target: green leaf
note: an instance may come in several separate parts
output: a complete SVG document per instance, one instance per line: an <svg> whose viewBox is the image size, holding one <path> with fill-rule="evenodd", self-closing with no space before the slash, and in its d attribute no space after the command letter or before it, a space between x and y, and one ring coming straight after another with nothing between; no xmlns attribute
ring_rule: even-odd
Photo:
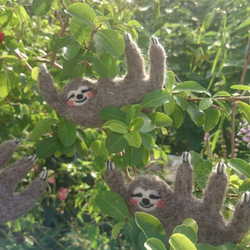
<svg viewBox="0 0 250 250"><path fill-rule="evenodd" d="M235 158L237 159L232 159L228 162L228 166L234 170L238 173L243 175L248 178L250 178L250 164L244 160L243 159Z"/></svg>
<svg viewBox="0 0 250 250"><path fill-rule="evenodd" d="M210 98L203 98L199 103L199 109L204 110L208 109L209 108L210 108L213 103L213 100Z"/></svg>
<svg viewBox="0 0 250 250"><path fill-rule="evenodd" d="M126 124L123 122L116 120L110 120L106 122L103 125L103 127L106 127L110 129L111 131L119 133L124 134L128 133L128 129Z"/></svg>
<svg viewBox="0 0 250 250"><path fill-rule="evenodd" d="M101 110L99 115L101 119L106 120L116 120L124 122L126 122L125 113L121 111L118 107L114 106L109 106L107 107L106 107Z"/></svg>
<svg viewBox="0 0 250 250"><path fill-rule="evenodd" d="M168 116L162 113L158 112L152 112L154 113L149 113L148 116L153 122L156 126L160 127L162 126L166 127L172 124L172 119Z"/></svg>
<svg viewBox="0 0 250 250"><path fill-rule="evenodd" d="M140 106L137 104L133 105L131 105L127 111L126 116L126 122L129 127L130 125L130 123L136 118L139 113L140 109Z"/></svg>
<svg viewBox="0 0 250 250"><path fill-rule="evenodd" d="M9 91L9 87L7 75L6 76L5 72L0 72L0 97L4 98L5 97L8 95Z"/></svg>
<svg viewBox="0 0 250 250"><path fill-rule="evenodd" d="M204 124L204 120L205 116L203 111L199 110L195 105L191 103L188 108L187 111L189 115L192 120L198 127L203 125Z"/></svg>
<svg viewBox="0 0 250 250"><path fill-rule="evenodd" d="M176 250L196 250L196 248L194 244L193 244L191 240L184 235L179 233L175 233L170 237L169 242L172 248Z"/></svg>
<svg viewBox="0 0 250 250"><path fill-rule="evenodd" d="M51 126L56 123L57 123L57 120L53 118L46 118L42 120L34 127L34 128L32 132L32 139L35 140L36 140L41 136L49 132L51 132Z"/></svg>
<svg viewBox="0 0 250 250"><path fill-rule="evenodd" d="M141 212L136 212L135 215L135 219L136 223L138 226L143 232L147 239L151 238L155 238L159 239L165 246L166 240L166 236L165 231L163 226L157 218L152 215Z"/></svg>
<svg viewBox="0 0 250 250"><path fill-rule="evenodd" d="M75 41L74 42L66 45L63 49L63 53L62 55L65 60L69 61L75 58L79 51L81 47L79 43Z"/></svg>
<svg viewBox="0 0 250 250"><path fill-rule="evenodd" d="M150 135L146 134L141 134L142 145L147 149L149 150L153 150L152 149L155 145L155 141Z"/></svg>
<svg viewBox="0 0 250 250"><path fill-rule="evenodd" d="M197 243L197 234L192 227L191 227L187 225L183 225L183 224L178 226L174 229L173 233L179 233L184 235L191 240L194 244Z"/></svg>
<svg viewBox="0 0 250 250"><path fill-rule="evenodd" d="M127 165L131 166L135 166L143 162L144 151L143 147L139 148L132 147L128 145L125 148L125 158L127 162Z"/></svg>
<svg viewBox="0 0 250 250"><path fill-rule="evenodd" d="M143 118L144 122L143 126L139 129L139 132L146 133L152 131L155 127L155 125L149 117L145 114L141 112L138 115L138 117Z"/></svg>
<svg viewBox="0 0 250 250"><path fill-rule="evenodd" d="M83 23L91 27L95 26L94 25L94 23L96 16L96 15L93 9L86 4L82 3L75 3L71 5L70 5L66 12L73 17L77 19Z"/></svg>
<svg viewBox="0 0 250 250"><path fill-rule="evenodd" d="M91 31L92 31L91 27L87 25L79 20L75 18L72 18L70 25L70 30L76 40L77 40L81 45L84 41L87 45L90 40L91 38Z"/></svg>
<svg viewBox="0 0 250 250"><path fill-rule="evenodd" d="M183 223L185 225L189 226L193 229L196 234L197 234L198 230L198 226L197 222L193 219L192 218L188 218L184 220Z"/></svg>
<svg viewBox="0 0 250 250"><path fill-rule="evenodd" d="M169 100L170 96L170 95L167 91L158 89L156 89L149 93L145 96L141 103L141 109L151 107L161 106L162 105Z"/></svg>
<svg viewBox="0 0 250 250"><path fill-rule="evenodd" d="M39 141L36 145L36 154L38 158L48 158L52 156L57 149L56 144L55 146L54 139L51 137L47 137L49 138L46 138L41 141Z"/></svg>
<svg viewBox="0 0 250 250"><path fill-rule="evenodd" d="M120 221L118 222L114 225L112 229L111 236L112 239L116 239L117 238L119 233L120 233L121 229L124 224L124 221Z"/></svg>
<svg viewBox="0 0 250 250"><path fill-rule="evenodd" d="M205 111L205 126L204 128L205 132L211 131L217 124L219 120L220 116L220 112L221 111L210 108Z"/></svg>
<svg viewBox="0 0 250 250"><path fill-rule="evenodd" d="M249 27L250 23L250 17L248 18L243 22L239 25L237 29L241 29L247 27Z"/></svg>
<svg viewBox="0 0 250 250"><path fill-rule="evenodd" d="M171 71L167 71L166 83L165 84L168 91L171 91L174 85L175 81L175 76L173 72Z"/></svg>
<svg viewBox="0 0 250 250"><path fill-rule="evenodd" d="M175 106L175 101L172 95L171 95L169 99L170 100L166 102L163 106L165 114L170 115L174 112Z"/></svg>
<svg viewBox="0 0 250 250"><path fill-rule="evenodd" d="M95 198L97 204L102 211L103 212L118 221L120 221L125 222L125 221L129 216L129 212L126 203L122 197L121 195L116 192L110 191L102 191L96 196L96 200Z"/></svg>
<svg viewBox="0 0 250 250"><path fill-rule="evenodd" d="M147 240L144 245L147 250L166 250L166 248L164 244L163 245L162 241L156 238L151 238L147 239Z"/></svg>
<svg viewBox="0 0 250 250"><path fill-rule="evenodd" d="M117 69L116 64L114 59L111 55L107 53L103 53L100 57L95 57L93 61L93 67L96 72L102 77L109 78L114 78L117 74Z"/></svg>
<svg viewBox="0 0 250 250"><path fill-rule="evenodd" d="M103 142L99 140L96 140L92 142L90 147L92 151L96 154L95 155L105 158L108 158L109 154Z"/></svg>
<svg viewBox="0 0 250 250"><path fill-rule="evenodd" d="M126 134L124 134L124 137L128 143L131 147L140 148L141 146L141 137L138 131L134 130L135 131L132 131Z"/></svg>
<svg viewBox="0 0 250 250"><path fill-rule="evenodd" d="M142 128L144 124L144 119L142 118L137 118L135 119L131 122L130 127L129 129L132 130L138 130Z"/></svg>
<svg viewBox="0 0 250 250"><path fill-rule="evenodd" d="M181 109L178 105L175 105L175 107L174 112L170 115L172 116L170 116L173 122L173 126L176 128L179 128L182 124L184 119L184 115L182 110Z"/></svg>
<svg viewBox="0 0 250 250"><path fill-rule="evenodd" d="M121 152L124 148L126 146L127 142L124 138L122 134L114 132L110 132L112 133L109 133L105 141L105 145L109 153L117 153Z"/></svg>
<svg viewBox="0 0 250 250"><path fill-rule="evenodd" d="M246 103L242 102L239 102L237 103L241 113L242 113L242 114L247 120L250 125L250 105Z"/></svg>
<svg viewBox="0 0 250 250"><path fill-rule="evenodd" d="M54 1L48 0L42 0L44 1L38 0L33 0L32 5L33 11L35 12L36 16L42 16L46 14L51 8L51 6L53 2Z"/></svg>
<svg viewBox="0 0 250 250"><path fill-rule="evenodd" d="M121 34L116 31L112 30L100 30L95 34L94 38L96 45L96 47L99 52L100 53L105 52L109 52L112 56L117 57L119 56L124 52L125 46L124 38L121 35Z"/></svg>
<svg viewBox="0 0 250 250"><path fill-rule="evenodd" d="M67 155L73 152L74 148L75 145L73 143L71 146L67 147L63 145L58 135L59 134L54 133L53 134L52 138L54 139L54 142L56 146L57 150L58 150L62 153L66 155Z"/></svg>
<svg viewBox="0 0 250 250"><path fill-rule="evenodd" d="M250 86L244 85L233 85L232 84L231 89L243 90L250 91Z"/></svg>
<svg viewBox="0 0 250 250"><path fill-rule="evenodd" d="M181 107L182 110L187 110L189 106L189 104L183 97L175 95L174 98L176 102L177 105Z"/></svg>
<svg viewBox="0 0 250 250"><path fill-rule="evenodd" d="M231 94L225 91L220 91L216 93L215 93L213 97L230 97L231 95Z"/></svg>
<svg viewBox="0 0 250 250"><path fill-rule="evenodd" d="M218 247L214 247L210 245L206 244L205 244L201 243L203 244L198 244L196 245L197 249L198 250L219 250L219 248ZM220 249L223 250L223 249L224 248ZM226 247L225 250L227 249Z"/></svg>
<svg viewBox="0 0 250 250"><path fill-rule="evenodd" d="M74 124L67 120L64 120L58 123L58 129L59 137L63 145L67 147L72 146L70 145L74 144L76 137L76 129L75 124Z"/></svg>
<svg viewBox="0 0 250 250"><path fill-rule="evenodd" d="M175 87L172 91L172 93L186 92L199 93L204 93L210 96L211 96L210 92L208 91L198 83L193 81L185 81L187 82L183 82Z"/></svg>

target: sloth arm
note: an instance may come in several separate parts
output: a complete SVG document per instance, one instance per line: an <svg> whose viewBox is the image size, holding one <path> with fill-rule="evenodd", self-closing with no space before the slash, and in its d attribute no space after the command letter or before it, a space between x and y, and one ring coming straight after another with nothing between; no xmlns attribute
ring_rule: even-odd
<svg viewBox="0 0 250 250"><path fill-rule="evenodd" d="M174 194L179 198L190 198L193 186L193 168L191 164L191 158L189 153L187 152L186 151L183 155L183 161L179 167L177 171L177 173L174 186Z"/></svg>
<svg viewBox="0 0 250 250"><path fill-rule="evenodd" d="M212 173L209 178L206 189L205 188L203 199L203 203L206 208L210 210L213 210L219 212L222 206L227 187L228 179L227 175L226 174L226 165L221 162L216 165L216 172Z"/></svg>
<svg viewBox="0 0 250 250"><path fill-rule="evenodd" d="M19 142L19 140L7 140L9 141L4 141L0 146L0 169L3 168L5 163L10 160L11 157L16 149Z"/></svg>
<svg viewBox="0 0 250 250"><path fill-rule="evenodd" d="M106 169L105 174L105 178L107 183L111 190L118 193L126 200L127 200L127 195L126 197L127 191L125 185L124 179L122 173L119 169L113 168L115 169Z"/></svg>
<svg viewBox="0 0 250 250"><path fill-rule="evenodd" d="M127 68L127 73L125 77L127 79L138 79L136 80L142 79L146 77L144 62L144 60L141 54L141 52L139 48L137 47L136 43L132 41L132 38L130 34L128 33L127 32L124 36L125 42L125 53Z"/></svg>
<svg viewBox="0 0 250 250"><path fill-rule="evenodd" d="M7 168L3 170L0 174L0 186L4 186L7 189L11 191L12 191L13 187L23 178L24 178L33 166L33 159L35 159L35 157L31 158L28 158L26 157L19 160Z"/></svg>
<svg viewBox="0 0 250 250"><path fill-rule="evenodd" d="M63 101L59 95L56 87L52 78L45 65L41 65L39 68L39 74L38 78L39 82L39 86L44 98L48 104L52 106L59 114L65 113L68 107L67 106L66 101Z"/></svg>
<svg viewBox="0 0 250 250"><path fill-rule="evenodd" d="M166 67L166 56L165 51L163 47L159 42L157 38L153 36L152 38L151 36L151 45L149 49L149 60L150 64L149 75L149 81L151 81L154 88L158 88L164 86Z"/></svg>

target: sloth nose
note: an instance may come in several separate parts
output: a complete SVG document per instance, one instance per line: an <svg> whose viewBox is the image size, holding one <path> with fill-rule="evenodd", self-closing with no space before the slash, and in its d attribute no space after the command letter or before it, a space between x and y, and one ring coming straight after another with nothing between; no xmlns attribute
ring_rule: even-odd
<svg viewBox="0 0 250 250"><path fill-rule="evenodd" d="M149 205L150 203L149 199L144 198L145 199L142 199L143 206L144 205Z"/></svg>

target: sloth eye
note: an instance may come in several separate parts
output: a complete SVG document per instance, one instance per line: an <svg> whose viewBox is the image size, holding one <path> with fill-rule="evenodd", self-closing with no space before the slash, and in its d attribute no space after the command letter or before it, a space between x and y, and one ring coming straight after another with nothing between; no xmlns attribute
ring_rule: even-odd
<svg viewBox="0 0 250 250"><path fill-rule="evenodd" d="M142 197L142 193L135 193L137 194L132 194L132 197Z"/></svg>
<svg viewBox="0 0 250 250"><path fill-rule="evenodd" d="M74 92L73 94L71 94L68 98L68 100L75 97L75 96Z"/></svg>
<svg viewBox="0 0 250 250"><path fill-rule="evenodd" d="M150 193L149 198L154 199L160 199L161 197L162 196L158 196L156 195L151 194Z"/></svg>
<svg viewBox="0 0 250 250"><path fill-rule="evenodd" d="M83 94L86 93L90 91L90 89L85 89L81 90L82 95Z"/></svg>

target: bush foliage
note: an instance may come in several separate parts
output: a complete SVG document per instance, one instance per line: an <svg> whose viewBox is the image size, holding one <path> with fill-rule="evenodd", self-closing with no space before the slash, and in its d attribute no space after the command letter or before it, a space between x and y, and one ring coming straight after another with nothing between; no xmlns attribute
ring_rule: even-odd
<svg viewBox="0 0 250 250"><path fill-rule="evenodd" d="M0 226L0 245L8 249L114 249L118 248L157 249L235 249L235 245L229 242L218 248L207 245L197 244L197 224L190 218L175 229L169 241L169 246L163 246L165 232L157 219L147 214L137 213L134 220L129 215L124 201L116 194L109 191L103 179L104 162L111 158L121 170L133 165L142 174L151 157L159 163L166 165L169 153L180 155L183 151L192 150L196 189L193 193L199 196L203 189L213 164L223 159L228 163L229 191L222 211L226 218L230 218L236 202L245 190L250 190L250 170L249 163L250 135L249 72L250 18L249 0L209 1L182 1L138 0L134 1L52 0L14 1L0 0L0 30L6 36L1 36L0 49L0 133L1 141L17 137L22 140L22 145L14 156L15 159L35 153L40 157L33 171L18 186L17 191L28 183L45 167L49 170L48 188L34 208L26 215L19 219ZM106 121L103 127L98 130L79 127L60 117L44 102L37 84L38 68L42 63L46 64L60 89L72 78L88 76L93 78L104 77L110 78L126 73L124 58L124 44L123 35L128 31L145 54L147 50L150 36L156 35L164 46L168 56L168 69L166 76L165 89L150 92L141 103L120 108L108 107L101 111L100 117ZM238 246L239 249L248 248L250 237L249 233ZM155 111L148 114L143 113L143 108L156 107Z"/></svg>

